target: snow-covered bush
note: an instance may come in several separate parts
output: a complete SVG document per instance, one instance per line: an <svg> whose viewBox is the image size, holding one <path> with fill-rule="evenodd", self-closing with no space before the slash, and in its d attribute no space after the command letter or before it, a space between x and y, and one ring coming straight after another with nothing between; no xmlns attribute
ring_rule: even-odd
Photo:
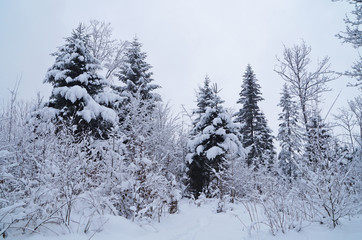
<svg viewBox="0 0 362 240"><path fill-rule="evenodd" d="M90 228L91 218L96 214L89 214L75 228L76 216L87 209L91 209L99 215L104 213L105 206L95 208L91 200L85 201L83 196L94 192L103 180L107 178L107 172L105 167L108 153L106 148L96 149L104 145L97 143L89 137L80 141L72 135L72 126L66 125L61 126L62 131L55 131L59 126L59 122L55 126L52 121L55 113L51 108L43 108L33 113L33 117L29 118L26 124L17 127L23 134L13 143L9 143L7 148L1 150L0 160L1 164L0 181L0 199L0 227L2 232L8 234L16 232L29 233L50 230L49 225L58 225L59 231L66 230L72 232L76 229Z"/></svg>
<svg viewBox="0 0 362 240"><path fill-rule="evenodd" d="M361 175L357 169L361 170L361 163L358 152L354 157L348 156L348 152L338 151L338 149L333 149L329 148L327 151L329 159L319 158L320 160L318 168L311 167L307 165L301 166L303 176L300 180L299 195L310 207L314 211L311 211L313 217L312 220L327 224L335 228L339 223L339 219L346 216L351 216L361 211L362 207L360 200L361 194Z"/></svg>
<svg viewBox="0 0 362 240"><path fill-rule="evenodd" d="M237 179L237 186L236 190L237 195L236 202L240 202L248 213L250 222L249 231L258 231L263 226L267 226L271 233L274 235L280 232L285 233L290 230L300 230L305 219L304 215L303 204L298 196L297 192L289 181L288 177L284 175L282 171L275 167L270 168L270 166L262 167L255 171L245 166L240 172Z"/></svg>
<svg viewBox="0 0 362 240"><path fill-rule="evenodd" d="M132 218L137 220L148 219L160 219L162 213L175 211L175 205L181 196L180 188L177 182L174 174L178 166L176 162L177 158L177 150L175 138L176 131L174 123L167 118L167 111L159 104L154 107L151 113L147 102L138 97L131 96L127 114L121 124L120 131L124 133L125 137L124 167L125 167L121 188L119 191L122 197L122 203L120 211L124 213L126 217Z"/></svg>

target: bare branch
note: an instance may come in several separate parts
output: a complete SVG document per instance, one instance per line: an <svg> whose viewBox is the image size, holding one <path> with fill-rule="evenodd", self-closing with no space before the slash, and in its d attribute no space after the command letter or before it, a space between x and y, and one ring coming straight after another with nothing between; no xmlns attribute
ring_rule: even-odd
<svg viewBox="0 0 362 240"><path fill-rule="evenodd" d="M124 54L125 50L128 45L128 41L117 40L112 38L112 32L113 30L110 23L101 22L97 20L91 20L88 29L88 33L90 37L89 44L90 50L93 56L100 61L102 66L105 70L105 78L110 79L113 75L114 71L122 65L124 61Z"/></svg>
<svg viewBox="0 0 362 240"><path fill-rule="evenodd" d="M290 85L291 94L299 99L299 103L302 110L303 120L306 127L308 119L307 114L308 110L307 107L310 102L319 98L322 93L330 90L325 84L339 77L332 71L330 69L329 57L325 57L321 61L317 63L317 68L313 71L309 70L311 61L309 56L311 52L311 47L307 45L303 40L302 43L298 45L294 45L290 48L284 46L283 58L277 58L278 63L274 70L277 73Z"/></svg>

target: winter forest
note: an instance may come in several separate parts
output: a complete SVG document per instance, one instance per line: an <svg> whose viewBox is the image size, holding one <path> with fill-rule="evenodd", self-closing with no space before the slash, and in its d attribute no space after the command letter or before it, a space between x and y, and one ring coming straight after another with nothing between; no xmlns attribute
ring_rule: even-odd
<svg viewBox="0 0 362 240"><path fill-rule="evenodd" d="M20 101L17 90L21 83L17 81L0 113L0 238L8 239L47 236L59 236L76 233L88 240L101 234L111 215L142 227L165 222L173 215L182 214L182 205L191 205L197 210L213 205L213 215L229 213L236 209L244 212L243 218L237 215L240 234L247 232L250 239L264 228L271 236L304 231L310 224L317 223L330 230L362 216L362 96L354 96L327 122L322 114L321 99L330 88L329 84L347 76L351 88L362 89L362 58L355 59L354 65L342 72L332 70L330 58L325 57L316 62L311 56L312 48L304 39L290 46L284 44L284 51L276 53L274 72L285 82L280 94L278 121L278 131L273 133L259 104L264 100L263 89L259 83L258 74L250 63L240 70L239 95L235 97L238 109L230 109L219 95L223 88L207 75L195 85L196 92L194 108L175 113L158 92L161 87L153 77L152 66L143 47L142 37L125 40L113 38L113 28L110 23L96 20L74 26L60 47L54 46L53 60L42 81L52 86L50 98L44 98L40 94L31 101ZM355 9L344 20L346 28L336 35L341 41L358 50L362 43L361 23L362 13L362 1L349 1Z"/></svg>

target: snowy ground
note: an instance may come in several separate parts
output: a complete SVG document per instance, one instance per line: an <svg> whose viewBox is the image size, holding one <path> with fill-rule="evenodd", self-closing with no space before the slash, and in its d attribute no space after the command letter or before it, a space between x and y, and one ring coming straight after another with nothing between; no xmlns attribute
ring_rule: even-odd
<svg viewBox="0 0 362 240"><path fill-rule="evenodd" d="M84 240L88 239L97 240L105 239L114 240L190 240L204 240L221 239L230 240L243 239L252 240L256 239L285 240L289 239L298 240L328 240L362 240L362 217L350 220L344 219L341 225L332 230L325 226L317 223L309 224L303 228L300 232L292 231L285 234L281 233L275 236L271 235L267 229L263 229L249 232L242 222L247 226L250 222L247 213L242 206L238 205L230 206L230 209L224 213L216 213L217 202L213 201L209 202L198 207L190 201L186 200L181 200L180 207L178 214L168 215L162 218L160 223L147 224L140 226L133 222L121 217L109 216L104 219L105 223L101 232L90 231L87 235L78 233L56 236L52 234L43 235L35 234L29 237L10 237L7 239L48 240Z"/></svg>

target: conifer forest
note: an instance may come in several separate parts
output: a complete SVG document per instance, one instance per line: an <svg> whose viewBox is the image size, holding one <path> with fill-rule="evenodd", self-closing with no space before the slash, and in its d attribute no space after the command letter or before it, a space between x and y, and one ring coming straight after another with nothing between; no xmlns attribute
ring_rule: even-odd
<svg viewBox="0 0 362 240"><path fill-rule="evenodd" d="M240 77L233 86L240 94L233 96L236 108L230 108L222 98L222 82L214 83L212 74L206 74L195 84L194 105L192 109L184 108L176 113L159 92L162 87L153 73L153 65L143 45L148 45L141 37L120 40L114 37L117 24L97 20L91 20L74 26L51 54L52 60L43 78L34 80L51 86L50 97L39 94L28 101L22 101L18 91L22 81L15 81L0 111L0 239L37 239L41 236L57 236L61 239L70 234L79 234L80 239L96 239L107 229L110 219L120 219L133 227L146 226L161 226L175 217L212 206L213 215L228 214L238 223L240 234L247 232L250 239L263 229L272 237L295 232L296 236L315 223L333 232L349 225L348 220L362 218L362 94L351 96L344 106L330 114L322 99L334 81L343 81L351 88L362 91L362 56L354 59L353 65L341 72L335 70L329 57L315 59L311 45L303 39L291 45L280 43L283 50L275 53L275 65L273 72L284 84L280 90L277 116L279 129L272 131L261 103L266 100L255 63L240 67ZM351 5L353 11L347 13L343 29L335 33L340 42L358 51L362 44L361 22L362 16L362 1L350 0L343 3ZM191 227L188 232L168 238L134 237L134 239L201 239ZM224 234L225 239L235 239L230 236ZM184 210L185 205L195 210ZM223 229L222 222L216 228ZM237 209L245 215L235 213Z"/></svg>

